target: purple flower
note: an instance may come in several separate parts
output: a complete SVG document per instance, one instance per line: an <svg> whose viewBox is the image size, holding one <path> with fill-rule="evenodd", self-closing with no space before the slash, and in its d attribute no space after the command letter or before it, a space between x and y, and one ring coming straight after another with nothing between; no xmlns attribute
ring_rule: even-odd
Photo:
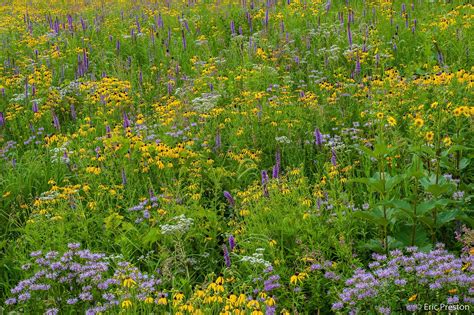
<svg viewBox="0 0 474 315"><path fill-rule="evenodd" d="M47 310L46 309L45 315L54 315L58 314L59 310L56 308L52 308Z"/></svg>
<svg viewBox="0 0 474 315"><path fill-rule="evenodd" d="M332 151L331 162L333 166L336 166L337 165L336 156L336 152L334 148L332 148L331 153Z"/></svg>
<svg viewBox="0 0 474 315"><path fill-rule="evenodd" d="M18 297L18 301L26 301L30 299L31 298L31 294L29 292L25 292L25 293L19 295Z"/></svg>
<svg viewBox="0 0 474 315"><path fill-rule="evenodd" d="M5 302L6 305L12 305L17 303L17 302L16 298L8 298Z"/></svg>
<svg viewBox="0 0 474 315"><path fill-rule="evenodd" d="M235 201L231 194L229 193L231 192L226 191L225 190L223 194L224 196L227 200L229 204L233 207L235 205Z"/></svg>
<svg viewBox="0 0 474 315"><path fill-rule="evenodd" d="M381 307L377 307L377 309L381 314L386 315L390 315L391 313L391 309L389 307L385 307L379 306Z"/></svg>
<svg viewBox="0 0 474 315"><path fill-rule="evenodd" d="M223 245L223 251L225 264L227 268L230 268L231 264L231 262L228 250L226 245Z"/></svg>
<svg viewBox="0 0 474 315"><path fill-rule="evenodd" d="M416 304L407 304L406 306L406 310L410 312L414 312L418 310L418 305Z"/></svg>
<svg viewBox="0 0 474 315"><path fill-rule="evenodd" d="M342 302L337 302L333 304L331 308L333 310L338 310L342 309L344 305L343 304Z"/></svg>
<svg viewBox="0 0 474 315"><path fill-rule="evenodd" d="M73 305L77 303L78 301L78 299L76 298L71 298L67 300L66 303L70 305Z"/></svg>
<svg viewBox="0 0 474 315"><path fill-rule="evenodd" d="M318 270L320 270L322 268L320 264L312 264L310 268L311 271Z"/></svg>
<svg viewBox="0 0 474 315"><path fill-rule="evenodd" d="M229 242L229 247L231 251L233 251L235 247L236 243L235 242L235 237L232 235L230 235L228 240Z"/></svg>
<svg viewBox="0 0 474 315"><path fill-rule="evenodd" d="M319 128L316 128L314 132L315 141L316 145L321 146L323 143L323 136L320 131Z"/></svg>

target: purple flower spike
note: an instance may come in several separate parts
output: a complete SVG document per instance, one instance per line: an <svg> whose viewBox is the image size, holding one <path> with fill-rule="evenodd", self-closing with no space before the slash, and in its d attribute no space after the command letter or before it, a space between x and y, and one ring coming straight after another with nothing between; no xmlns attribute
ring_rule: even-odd
<svg viewBox="0 0 474 315"><path fill-rule="evenodd" d="M323 137L319 129L320 128L316 128L314 132L315 141L316 145L321 146L323 143Z"/></svg>
<svg viewBox="0 0 474 315"><path fill-rule="evenodd" d="M229 238L229 246L231 251L233 251L236 245L235 241L235 237L232 235L230 235Z"/></svg>
<svg viewBox="0 0 474 315"><path fill-rule="evenodd" d="M227 268L230 268L231 264L231 262L229 252L226 245L223 245L223 251L225 264Z"/></svg>
<svg viewBox="0 0 474 315"><path fill-rule="evenodd" d="M227 200L229 204L233 207L235 205L235 201L231 194L229 193L231 192L225 191L223 192L224 196Z"/></svg>

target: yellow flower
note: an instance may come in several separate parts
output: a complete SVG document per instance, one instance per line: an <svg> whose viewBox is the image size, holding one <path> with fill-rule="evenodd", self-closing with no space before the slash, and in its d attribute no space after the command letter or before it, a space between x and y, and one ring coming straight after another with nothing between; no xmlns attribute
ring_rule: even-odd
<svg viewBox="0 0 474 315"><path fill-rule="evenodd" d="M132 302L128 299L126 300L125 300L121 303L121 307L124 308L130 308L132 306Z"/></svg>
<svg viewBox="0 0 474 315"><path fill-rule="evenodd" d="M295 285L299 282L301 282L306 278L307 274L305 273L298 273L298 272L291 276L290 281L291 284L295 284Z"/></svg>
<svg viewBox="0 0 474 315"><path fill-rule="evenodd" d="M378 119L383 119L384 115L384 113L380 112L379 111L376 115Z"/></svg>
<svg viewBox="0 0 474 315"><path fill-rule="evenodd" d="M123 281L123 286L126 287L130 288L136 284L136 283L132 278L128 278Z"/></svg>
<svg viewBox="0 0 474 315"><path fill-rule="evenodd" d="M420 118L416 118L414 121L415 126L419 128L423 126L424 124L424 120Z"/></svg>
<svg viewBox="0 0 474 315"><path fill-rule="evenodd" d="M408 300L410 302L412 302L416 300L417 298L417 294L415 294L411 296Z"/></svg>
<svg viewBox="0 0 474 315"><path fill-rule="evenodd" d="M462 113L462 108L460 107L458 107L453 110L453 115L457 117L461 115Z"/></svg>
<svg viewBox="0 0 474 315"><path fill-rule="evenodd" d="M265 304L268 306L274 306L276 304L275 300L271 297L269 298L265 301Z"/></svg>
<svg viewBox="0 0 474 315"><path fill-rule="evenodd" d="M462 271L464 271L471 266L471 263L467 263L462 267Z"/></svg>
<svg viewBox="0 0 474 315"><path fill-rule="evenodd" d="M168 303L166 298L165 296L161 296L158 300L158 304L161 305L167 305L167 303Z"/></svg>
<svg viewBox="0 0 474 315"><path fill-rule="evenodd" d="M451 138L448 136L447 136L443 138L443 142L445 145L446 146L451 146L452 142Z"/></svg>
<svg viewBox="0 0 474 315"><path fill-rule="evenodd" d="M458 290L456 289L452 289L448 291L450 294L454 294L457 293Z"/></svg>
<svg viewBox="0 0 474 315"><path fill-rule="evenodd" d="M395 126L397 123L396 119L394 117L390 116L387 118L387 120L390 126Z"/></svg>
<svg viewBox="0 0 474 315"><path fill-rule="evenodd" d="M425 134L425 138L428 142L432 142L434 138L434 133L431 131L430 131Z"/></svg>
<svg viewBox="0 0 474 315"><path fill-rule="evenodd" d="M220 276L216 279L215 283L219 285L225 284L224 283L224 278L221 276Z"/></svg>
<svg viewBox="0 0 474 315"><path fill-rule="evenodd" d="M151 297L147 297L144 301L146 304L150 304L154 302L154 299Z"/></svg>

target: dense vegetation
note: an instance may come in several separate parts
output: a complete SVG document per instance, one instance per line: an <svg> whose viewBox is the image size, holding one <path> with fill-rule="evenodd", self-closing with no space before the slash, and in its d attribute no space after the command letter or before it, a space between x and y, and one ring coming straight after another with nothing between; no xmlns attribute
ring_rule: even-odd
<svg viewBox="0 0 474 315"><path fill-rule="evenodd" d="M30 314L313 314L395 314L423 312L425 305L444 305L456 313L474 309L473 164L473 26L474 6L467 1L311 0L193 0L179 1L3 0L0 9L0 311Z"/></svg>

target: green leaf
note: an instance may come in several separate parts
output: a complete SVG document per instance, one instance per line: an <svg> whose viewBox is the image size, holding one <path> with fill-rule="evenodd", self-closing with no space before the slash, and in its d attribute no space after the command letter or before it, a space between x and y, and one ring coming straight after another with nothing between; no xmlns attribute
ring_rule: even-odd
<svg viewBox="0 0 474 315"><path fill-rule="evenodd" d="M446 211L438 213L437 215L437 219L436 221L437 227L440 227L445 224L451 221L456 219L461 213L462 212L457 209L454 210Z"/></svg>
<svg viewBox="0 0 474 315"><path fill-rule="evenodd" d="M143 238L142 240L145 245L149 245L154 243L158 241L161 237L161 229L155 228L151 228L148 232Z"/></svg>
<svg viewBox="0 0 474 315"><path fill-rule="evenodd" d="M428 212L436 207L436 201L434 200L429 200L431 201L426 201L419 204L416 208L416 215L419 216L424 216Z"/></svg>
<svg viewBox="0 0 474 315"><path fill-rule="evenodd" d="M403 226L397 231L396 235L396 239L404 245L402 246L410 246L412 241L412 226L405 225L407 226ZM417 226L416 232L415 235L414 245L421 247L425 246L430 243L430 241L427 233L425 229L421 226Z"/></svg>
<svg viewBox="0 0 474 315"><path fill-rule="evenodd" d="M386 191L390 191L395 187L399 185L403 180L403 176L401 175L397 175L392 177L387 177L385 186L386 190Z"/></svg>
<svg viewBox="0 0 474 315"><path fill-rule="evenodd" d="M356 211L358 212L354 212L353 215L358 218L364 219L372 223L379 225L384 226L388 225L388 221L383 217L381 217L374 212L362 211Z"/></svg>
<svg viewBox="0 0 474 315"><path fill-rule="evenodd" d="M459 169L462 170L464 169L470 164L471 160L469 158L465 157L466 158L462 158L459 163Z"/></svg>

